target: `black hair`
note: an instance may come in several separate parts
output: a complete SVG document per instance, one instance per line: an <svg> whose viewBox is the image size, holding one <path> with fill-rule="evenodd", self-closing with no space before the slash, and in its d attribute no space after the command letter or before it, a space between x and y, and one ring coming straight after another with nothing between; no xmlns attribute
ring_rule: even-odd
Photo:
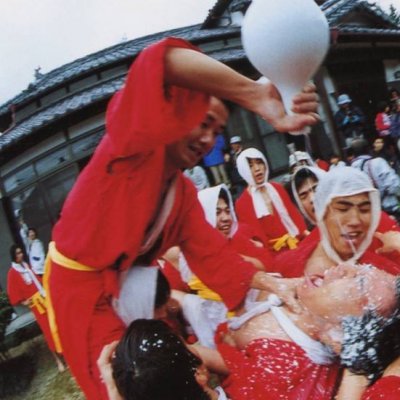
<svg viewBox="0 0 400 400"><path fill-rule="evenodd" d="M369 311L360 317L346 317L342 323L344 334L341 355L341 364L346 367L352 372L359 375L366 375L371 385L381 377L387 366L400 356L400 315L397 309L391 317L387 318L377 315L375 311Z"/></svg>
<svg viewBox="0 0 400 400"><path fill-rule="evenodd" d="M157 276L156 288L155 305L155 309L159 308L167 303L169 299L171 290L170 287L169 283L167 279L161 271L162 270L158 269Z"/></svg>
<svg viewBox="0 0 400 400"><path fill-rule="evenodd" d="M28 233L29 231L33 231L35 234L37 238L38 234L37 229L33 227L29 227L28 229Z"/></svg>
<svg viewBox="0 0 400 400"><path fill-rule="evenodd" d="M311 171L307 168L299 168L294 175L294 184L297 192L299 189L307 179L313 179L318 182L318 179L316 175Z"/></svg>
<svg viewBox="0 0 400 400"><path fill-rule="evenodd" d="M200 359L192 353L166 323L160 320L150 320L138 319L130 324L115 351L115 356L112 360L113 375L118 391L125 400L209 400L209 397L195 379L196 370L202 363Z"/></svg>
<svg viewBox="0 0 400 400"><path fill-rule="evenodd" d="M16 253L17 249L21 249L24 254L24 249L20 246L16 244L12 244L10 247L9 252L11 260L14 262L16 261Z"/></svg>
<svg viewBox="0 0 400 400"><path fill-rule="evenodd" d="M229 207L230 204L229 197L227 191L225 189L221 189L219 193L218 198L224 200Z"/></svg>

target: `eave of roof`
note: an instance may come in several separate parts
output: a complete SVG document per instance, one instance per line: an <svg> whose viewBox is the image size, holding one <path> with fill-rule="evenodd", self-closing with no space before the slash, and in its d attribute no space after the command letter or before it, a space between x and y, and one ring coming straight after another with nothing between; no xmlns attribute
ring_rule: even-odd
<svg viewBox="0 0 400 400"><path fill-rule="evenodd" d="M226 28L222 28L210 30L206 29L200 30L200 24L179 28L146 36L121 43L91 54L64 65L45 74L39 79L33 83L25 90L16 96L0 106L0 115L8 113L11 105L22 106L34 98L69 82L82 76L86 73L91 73L106 67L106 66L132 59L145 47L167 36L174 36L184 38L195 43L199 43L211 37L224 36L238 29Z"/></svg>

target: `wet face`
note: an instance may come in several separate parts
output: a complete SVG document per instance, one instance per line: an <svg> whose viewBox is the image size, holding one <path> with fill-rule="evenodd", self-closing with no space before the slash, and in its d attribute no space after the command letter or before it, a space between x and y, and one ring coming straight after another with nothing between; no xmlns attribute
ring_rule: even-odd
<svg viewBox="0 0 400 400"><path fill-rule="evenodd" d="M217 135L223 132L229 115L227 109L221 101L211 96L210 105L205 117L201 124L195 128L185 137L179 141L173 143L166 146L166 153L168 162L175 168L192 168L209 152L214 145Z"/></svg>
<svg viewBox="0 0 400 400"><path fill-rule="evenodd" d="M23 261L24 255L24 254L21 248L20 249L19 247L15 249L15 262L17 263L21 263Z"/></svg>
<svg viewBox="0 0 400 400"><path fill-rule="evenodd" d="M217 223L216 228L226 237L228 237L231 231L233 221L232 218L231 212L229 206L223 198L219 198L217 204L216 211Z"/></svg>
<svg viewBox="0 0 400 400"><path fill-rule="evenodd" d="M373 143L373 147L375 152L381 151L384 146L384 140L381 138L377 138Z"/></svg>
<svg viewBox="0 0 400 400"><path fill-rule="evenodd" d="M247 158L252 175L252 176L256 185L260 185L264 183L265 182L266 166L263 160L259 158Z"/></svg>
<svg viewBox="0 0 400 400"><path fill-rule="evenodd" d="M305 277L304 282L297 287L297 295L299 300L306 309L315 316L319 317L328 322L333 324L340 323L345 316L362 316L367 309L374 309L381 315L389 315L394 308L396 303L395 286L395 277L374 267L361 265L353 266L343 264L338 266L329 268L323 276L314 275Z"/></svg>
<svg viewBox="0 0 400 400"><path fill-rule="evenodd" d="M299 188L298 187L297 193L303 208L311 220L315 221L315 214L313 200L314 202L314 194L319 181L313 178L307 178Z"/></svg>
<svg viewBox="0 0 400 400"><path fill-rule="evenodd" d="M342 260L346 260L352 257L354 253L365 239L371 222L371 204L368 193L363 193L351 196L346 196L334 198L328 207L324 218L324 222L328 232L330 242L333 248L341 258Z"/></svg>

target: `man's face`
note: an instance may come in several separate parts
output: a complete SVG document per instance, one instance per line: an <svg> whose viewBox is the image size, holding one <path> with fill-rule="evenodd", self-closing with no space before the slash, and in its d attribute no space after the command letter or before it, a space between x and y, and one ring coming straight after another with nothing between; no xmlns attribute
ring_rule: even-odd
<svg viewBox="0 0 400 400"><path fill-rule="evenodd" d="M172 165L177 168L191 168L198 164L203 157L209 152L214 145L216 136L224 130L229 114L227 109L221 101L211 96L210 101L210 106L202 123L196 127L186 136L182 139L166 146L166 150L167 158Z"/></svg>
<svg viewBox="0 0 400 400"><path fill-rule="evenodd" d="M240 151L241 147L241 143L232 143L231 146L232 151L235 153L239 151Z"/></svg>
<svg viewBox="0 0 400 400"><path fill-rule="evenodd" d="M315 214L313 200L314 202L314 195L316 188L318 184L317 180L313 178L307 178L303 183L297 190L298 196L303 207L308 216L314 221L315 219Z"/></svg>
<svg viewBox="0 0 400 400"><path fill-rule="evenodd" d="M360 316L369 308L373 308L382 315L389 315L396 303L395 287L394 282L395 277L385 272L373 267L360 265L355 266L342 264L335 267L331 267L325 271L324 275L317 275L305 276L303 283L298 286L296 290L299 300L307 309L311 313L322 318L331 323L340 323L343 318L347 316Z"/></svg>
<svg viewBox="0 0 400 400"><path fill-rule="evenodd" d="M233 221L232 218L231 212L229 207L225 200L223 198L219 198L217 204L216 211L217 223L216 227L224 236L228 237L231 231Z"/></svg>
<svg viewBox="0 0 400 400"><path fill-rule="evenodd" d="M248 161L252 176L256 185L260 185L264 183L265 182L266 166L263 160L259 158L248 158Z"/></svg>
<svg viewBox="0 0 400 400"><path fill-rule="evenodd" d="M346 196L334 198L328 207L324 220L329 236L330 242L333 248L341 258L342 260L346 260L352 257L354 253L365 239L371 223L371 203L367 192L351 196Z"/></svg>

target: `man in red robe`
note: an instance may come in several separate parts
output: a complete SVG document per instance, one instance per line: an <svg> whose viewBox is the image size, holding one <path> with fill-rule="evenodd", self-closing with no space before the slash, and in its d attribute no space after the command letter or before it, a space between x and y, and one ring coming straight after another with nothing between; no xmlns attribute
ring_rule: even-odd
<svg viewBox="0 0 400 400"><path fill-rule="evenodd" d="M220 295L229 308L237 307L250 286L274 289L277 283L275 279L255 269L227 249L225 240L207 224L197 200L196 191L181 174L180 169L195 166L213 145L216 136L223 128L229 114L223 103L211 95L232 100L265 118L280 131L298 130L303 126L316 122L316 96L311 87L293 99L295 116L287 116L275 89L269 84L260 84L249 79L199 52L189 44L179 39L167 39L144 50L130 69L124 88L114 96L108 107L106 117L106 134L65 202L60 219L54 229L46 275L46 285L51 306L50 322L53 332L58 332L57 336L71 370L88 399L96 400L107 398L105 387L101 382L96 362L104 345L121 337L125 327L112 309L112 297L118 297L118 281L120 272L134 265L146 265L173 245L179 245L185 252L189 262L196 258L196 275ZM237 265L234 277L230 272L231 265Z"/></svg>

